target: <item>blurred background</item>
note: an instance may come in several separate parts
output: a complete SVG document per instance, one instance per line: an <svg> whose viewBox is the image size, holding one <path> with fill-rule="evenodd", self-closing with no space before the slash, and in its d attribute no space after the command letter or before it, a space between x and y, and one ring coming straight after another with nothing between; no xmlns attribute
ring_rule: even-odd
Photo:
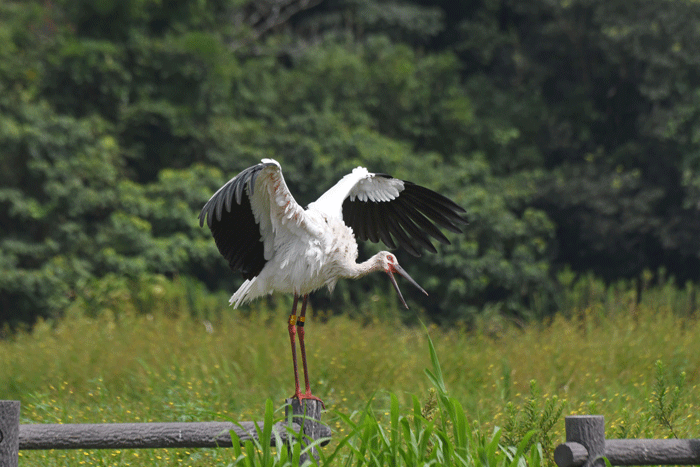
<svg viewBox="0 0 700 467"><path fill-rule="evenodd" d="M412 310L404 320L426 317L436 322L473 324L480 319L507 319L519 323L567 309L567 292L579 284L615 284L640 299L646 289L657 284L685 291L690 312L695 312L700 253L700 3L689 0L486 0L476 1L422 0L384 1L358 0L5 0L0 6L0 322L12 328L59 317L73 307L96 315L129 299L145 312L163 287L177 286L199 314L226 312L225 297L209 311L197 305L198 297L213 293L231 294L241 282L220 256L207 228L199 228L198 211L219 186L245 168L268 156L281 162L289 188L302 206L311 202L356 165L428 186L465 206L470 225L435 254L416 259L399 252L399 261L431 295L427 298L404 286ZM315 293L312 307L330 313L356 313L393 303L388 280L341 282L334 294ZM361 259L380 248L363 244Z"/></svg>

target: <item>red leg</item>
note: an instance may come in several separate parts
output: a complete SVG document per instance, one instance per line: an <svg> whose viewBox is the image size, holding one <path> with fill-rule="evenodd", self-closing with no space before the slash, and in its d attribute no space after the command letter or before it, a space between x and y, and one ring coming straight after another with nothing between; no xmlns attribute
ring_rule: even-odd
<svg viewBox="0 0 700 467"><path fill-rule="evenodd" d="M311 394L310 385L310 381L308 373L304 339L305 335L304 325L305 323L305 318L308 295L304 295L300 314L297 323L297 329L299 337L299 342L303 368L305 384L305 394L299 396L298 399L310 399L317 400L323 404L323 401L317 397Z"/></svg>
<svg viewBox="0 0 700 467"><path fill-rule="evenodd" d="M296 323L297 319L296 314L296 310L299 296L296 293L294 296L293 309L288 321L288 331L290 339L295 383L295 396L300 399L301 392L299 382L297 362L296 351L296 345L295 338L297 331Z"/></svg>

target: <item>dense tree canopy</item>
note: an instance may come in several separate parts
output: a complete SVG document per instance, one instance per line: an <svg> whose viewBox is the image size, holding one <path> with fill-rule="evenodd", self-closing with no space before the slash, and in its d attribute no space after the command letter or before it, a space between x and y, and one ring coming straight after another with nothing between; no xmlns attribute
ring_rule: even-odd
<svg viewBox="0 0 700 467"><path fill-rule="evenodd" d="M681 280L696 280L700 264L700 56L700 4L690 0L558 0L457 2L436 0L272 0L264 2L239 0L40 0L0 3L0 321L31 322L39 316L56 316L77 297L100 306L96 291L107 294L117 278L138 281L154 275L191 277L211 287L234 291L237 284L206 230L198 228L197 212L215 189L240 170L268 156L280 161L296 199L304 206L357 164L428 186L464 205L470 224L463 235L449 235L452 244L416 261L400 256L409 271L431 294L430 300L415 294L410 298L436 320L470 320L485 307L507 315L525 316L556 311L559 268L596 272L609 280L664 268ZM362 281L344 285L330 298L317 293L317 306L334 302L338 311L369 291L389 292L389 283ZM362 245L364 256L379 247Z"/></svg>

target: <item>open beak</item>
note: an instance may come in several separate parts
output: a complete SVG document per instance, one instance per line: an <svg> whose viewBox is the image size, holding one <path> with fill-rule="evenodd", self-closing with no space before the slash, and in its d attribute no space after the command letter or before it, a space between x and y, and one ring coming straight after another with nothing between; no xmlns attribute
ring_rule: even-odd
<svg viewBox="0 0 700 467"><path fill-rule="evenodd" d="M396 272L407 280L413 285L426 295L428 294L400 265L396 264L393 267L393 271L387 271L388 275L402 303L407 309L409 308L404 299L394 276L392 272Z"/></svg>

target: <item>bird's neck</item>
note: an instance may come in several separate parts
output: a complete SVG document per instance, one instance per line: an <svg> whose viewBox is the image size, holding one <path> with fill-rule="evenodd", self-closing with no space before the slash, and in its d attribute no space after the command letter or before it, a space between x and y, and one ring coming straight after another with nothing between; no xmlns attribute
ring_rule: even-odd
<svg viewBox="0 0 700 467"><path fill-rule="evenodd" d="M348 265L347 270L345 276L348 278L354 279L363 277L373 272L383 270L381 263L379 260L379 253L373 256L364 262L358 263L353 262Z"/></svg>

